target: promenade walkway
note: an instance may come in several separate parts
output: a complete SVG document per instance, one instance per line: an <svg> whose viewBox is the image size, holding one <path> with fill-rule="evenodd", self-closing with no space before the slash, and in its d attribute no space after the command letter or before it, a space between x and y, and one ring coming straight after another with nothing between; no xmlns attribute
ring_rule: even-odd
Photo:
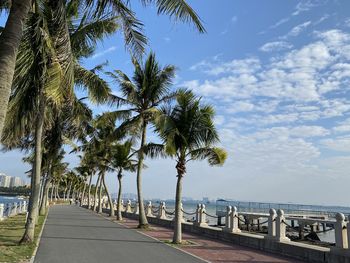
<svg viewBox="0 0 350 263"><path fill-rule="evenodd" d="M133 263L139 262L146 263L193 263L197 263L202 261L192 256L130 229L105 219L85 209L74 206L58 205L50 208L50 210L34 262L37 263L88 263L128 262Z"/></svg>
<svg viewBox="0 0 350 263"><path fill-rule="evenodd" d="M75 206L51 206L48 217L34 262L37 263L72 263L101 263L110 262L133 263L139 262L146 263L166 263L179 262L184 263L211 262L215 263L226 262L258 262L265 263L269 262L280 263L299 262L299 261L219 241L192 234L184 234L184 239L193 241L194 245L181 247L182 251L155 240L169 240L172 236L172 230L166 228L153 225L151 230L139 232L135 230L138 221L126 219L123 224L119 224L96 214L86 209ZM191 255L186 253L190 253L203 259L203 261Z"/></svg>

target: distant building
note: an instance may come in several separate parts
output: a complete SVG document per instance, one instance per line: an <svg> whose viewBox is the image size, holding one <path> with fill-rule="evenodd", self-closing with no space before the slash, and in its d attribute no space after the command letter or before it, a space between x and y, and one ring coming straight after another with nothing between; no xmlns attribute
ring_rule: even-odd
<svg viewBox="0 0 350 263"><path fill-rule="evenodd" d="M14 177L6 175L2 173L0 173L0 187L14 187L25 186L26 184L24 180L19 177Z"/></svg>
<svg viewBox="0 0 350 263"><path fill-rule="evenodd" d="M11 187L15 187L24 186L25 184L24 180L23 180L19 177L11 177L10 186Z"/></svg>
<svg viewBox="0 0 350 263"><path fill-rule="evenodd" d="M10 187L11 181L11 177L4 174L0 174L0 187Z"/></svg>

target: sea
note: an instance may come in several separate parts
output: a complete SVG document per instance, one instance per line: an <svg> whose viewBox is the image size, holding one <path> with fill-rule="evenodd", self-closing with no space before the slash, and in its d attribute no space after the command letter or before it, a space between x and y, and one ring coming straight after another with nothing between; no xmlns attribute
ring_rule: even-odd
<svg viewBox="0 0 350 263"><path fill-rule="evenodd" d="M16 196L1 196L0 194L0 203L4 204L18 202L23 201L23 199L18 199L18 197Z"/></svg>
<svg viewBox="0 0 350 263"><path fill-rule="evenodd" d="M206 217L209 222L209 225L217 225L216 208L217 210L216 204L215 202L205 203L206 213L208 214ZM334 230L331 230L326 232L322 232L317 234L321 241L332 243L335 243L335 235ZM197 207L197 204L193 202L183 202L183 210L188 213L190 214L195 212ZM174 211L174 202L172 201L166 201L166 210L170 212ZM333 207L332 211L346 212L343 208ZM192 220L195 218L195 215L187 215L185 213L184 217L187 219ZM320 206L316 206L312 207L312 205L310 211L315 210L315 211L319 211ZM159 204L159 202L154 202L153 200L152 204L157 207ZM222 218L222 222L224 223L224 218ZM169 217L173 217L170 214ZM268 210L265 212L268 213ZM267 224L264 225L267 226Z"/></svg>

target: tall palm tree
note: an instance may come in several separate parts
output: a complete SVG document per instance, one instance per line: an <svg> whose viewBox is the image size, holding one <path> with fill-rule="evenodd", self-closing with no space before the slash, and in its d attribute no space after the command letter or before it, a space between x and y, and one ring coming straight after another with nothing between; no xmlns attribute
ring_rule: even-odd
<svg viewBox="0 0 350 263"><path fill-rule="evenodd" d="M14 76L16 61L16 57L22 34L23 25L32 4L34 10L41 5L54 5L57 0L0 0L0 11L3 9L10 9L9 16L5 26L0 37L0 129L0 137L1 137L7 109L8 102L10 97L12 81ZM134 54L141 55L147 42L147 38L143 34L143 26L142 22L138 20L129 5L129 1L117 0L67 0L66 4L68 8L67 12L68 18L76 17L78 10L96 10L91 12L96 18L100 19L107 14L118 17L122 28L126 44ZM193 23L199 32L203 33L205 30L200 19L194 10L189 6L185 0L139 0L144 6L155 4L158 10L158 14L166 14L177 20L188 23ZM65 52L70 51L67 48Z"/></svg>
<svg viewBox="0 0 350 263"><path fill-rule="evenodd" d="M157 61L154 53L150 53L142 67L137 60L133 58L134 70L132 80L120 70L116 70L108 74L117 81L120 87L123 97L114 96L116 103L130 105L129 109L113 112L110 114L124 113L126 117L130 117L121 125L120 129L126 131L133 130L141 137L140 148L138 152L137 183L137 188L139 211L139 228L148 228L148 223L145 213L142 192L141 174L144 160L144 153L143 149L146 144L146 132L149 123L153 121L159 105L170 101L176 96L176 92L171 92L170 88L175 75L175 67L171 65L166 66L162 68Z"/></svg>
<svg viewBox="0 0 350 263"><path fill-rule="evenodd" d="M10 9L9 15L6 23L0 35L0 137L1 137L6 115L7 107L11 92L11 88L16 64L16 58L22 35L24 24L31 6L32 0L14 0L10 1L6 0L0 0L0 12L4 9Z"/></svg>
<svg viewBox="0 0 350 263"><path fill-rule="evenodd" d="M201 105L200 99L196 98L192 92L181 90L177 98L177 103L173 108L167 107L163 107L161 112L156 121L156 130L164 142L164 146L154 144L148 145L147 151L152 156L164 153L169 156L174 157L176 161L177 179L175 203L175 225L174 230L173 243L182 243L182 237L181 222L182 216L181 206L182 194L182 182L183 178L186 173L186 165L189 161L196 160L202 160L206 159L210 165L222 165L226 159L227 153L221 148L213 147L219 140L218 135L213 122L214 112L213 108L208 105Z"/></svg>
<svg viewBox="0 0 350 263"><path fill-rule="evenodd" d="M116 144L112 149L112 156L111 165L116 172L117 172L118 184L117 208L117 219L118 221L122 220L121 208L122 186L122 182L123 172L126 171L135 172L137 169L138 161L133 159L135 153L132 148L133 141L129 140L121 144Z"/></svg>

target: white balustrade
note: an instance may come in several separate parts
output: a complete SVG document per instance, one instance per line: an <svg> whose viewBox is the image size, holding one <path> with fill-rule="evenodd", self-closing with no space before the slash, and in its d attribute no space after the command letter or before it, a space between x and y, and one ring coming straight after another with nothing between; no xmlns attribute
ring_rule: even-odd
<svg viewBox="0 0 350 263"><path fill-rule="evenodd" d="M348 247L348 238L347 223L345 222L345 218L344 214L340 213L338 213L336 214L335 233L335 240L336 244L335 247L339 249L347 249Z"/></svg>
<svg viewBox="0 0 350 263"><path fill-rule="evenodd" d="M129 200L128 199L126 206L126 213L132 213L131 205L131 201Z"/></svg>
<svg viewBox="0 0 350 263"><path fill-rule="evenodd" d="M154 217L152 211L152 205L151 201L149 201L146 207L146 216L149 217Z"/></svg>
<svg viewBox="0 0 350 263"><path fill-rule="evenodd" d="M271 208L269 211L268 224L268 238L273 239L276 237L276 219L277 215L276 210Z"/></svg>
<svg viewBox="0 0 350 263"><path fill-rule="evenodd" d="M134 210L134 214L137 215L139 214L139 204L137 201L135 204Z"/></svg>
<svg viewBox="0 0 350 263"><path fill-rule="evenodd" d="M4 216L4 211L5 209L4 204L1 203L0 206L0 221L4 220L5 214Z"/></svg>
<svg viewBox="0 0 350 263"><path fill-rule="evenodd" d="M284 211L280 209L277 211L276 224L276 239L277 241L282 242L290 241L290 239L286 237L286 226L284 212Z"/></svg>
<svg viewBox="0 0 350 263"><path fill-rule="evenodd" d="M161 202L159 206L159 209L157 218L162 219L167 219L166 215L166 211L165 211L166 209L165 202Z"/></svg>

